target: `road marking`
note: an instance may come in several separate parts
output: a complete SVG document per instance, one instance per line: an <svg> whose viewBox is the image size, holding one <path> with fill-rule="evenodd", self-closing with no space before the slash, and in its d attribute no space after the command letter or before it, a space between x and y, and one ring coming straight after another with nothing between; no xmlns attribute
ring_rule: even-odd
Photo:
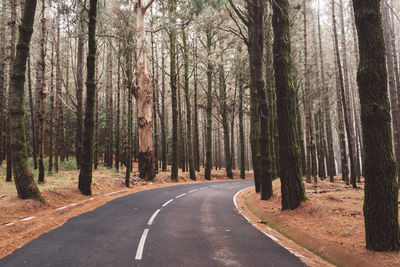
<svg viewBox="0 0 400 267"><path fill-rule="evenodd" d="M72 203L74 204L70 204L70 206L76 206L80 204L77 203Z"/></svg>
<svg viewBox="0 0 400 267"><path fill-rule="evenodd" d="M203 187L198 190L201 190L208 189L206 188L208 187Z"/></svg>
<svg viewBox="0 0 400 267"><path fill-rule="evenodd" d="M279 239L272 235L265 233L264 234L274 241L279 241Z"/></svg>
<svg viewBox="0 0 400 267"><path fill-rule="evenodd" d="M149 221L148 222L149 227L151 225L152 225L153 222L155 218L161 210L159 208L151 217Z"/></svg>
<svg viewBox="0 0 400 267"><path fill-rule="evenodd" d="M56 208L55 210L62 210L67 208L67 206L63 206L63 207Z"/></svg>
<svg viewBox="0 0 400 267"><path fill-rule="evenodd" d="M189 193L190 193L198 191L199 190L195 189L188 192Z"/></svg>
<svg viewBox="0 0 400 267"><path fill-rule="evenodd" d="M29 217L25 218L19 220L21 221L28 221L36 217L34 216L30 216L32 217Z"/></svg>
<svg viewBox="0 0 400 267"><path fill-rule="evenodd" d="M14 222L12 222L4 224L4 226L11 226L15 224Z"/></svg>
<svg viewBox="0 0 400 267"><path fill-rule="evenodd" d="M108 196L113 195L119 193L117 192L110 192L112 193L108 193L103 196Z"/></svg>
<svg viewBox="0 0 400 267"><path fill-rule="evenodd" d="M172 199L170 199L170 200L163 204L162 207L165 207L166 206L174 200Z"/></svg>
<svg viewBox="0 0 400 267"><path fill-rule="evenodd" d="M188 193L184 193L179 195L175 198L179 198L187 194Z"/></svg>
<svg viewBox="0 0 400 267"><path fill-rule="evenodd" d="M90 200L94 200L93 196L92 198L88 199Z"/></svg>
<svg viewBox="0 0 400 267"><path fill-rule="evenodd" d="M145 243L149 229L145 229L141 237L137 250L135 260L141 260L142 258L143 251Z"/></svg>

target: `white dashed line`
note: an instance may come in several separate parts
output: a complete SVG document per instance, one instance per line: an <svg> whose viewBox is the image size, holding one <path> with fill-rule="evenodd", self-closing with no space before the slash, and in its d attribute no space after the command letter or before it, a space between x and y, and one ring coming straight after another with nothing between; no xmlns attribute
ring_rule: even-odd
<svg viewBox="0 0 400 267"><path fill-rule="evenodd" d="M34 216L30 216L32 217L29 217L25 218L19 220L21 221L28 221L36 217Z"/></svg>
<svg viewBox="0 0 400 267"><path fill-rule="evenodd" d="M70 204L70 206L76 206L80 204L77 203L72 203L74 204Z"/></svg>
<svg viewBox="0 0 400 267"><path fill-rule="evenodd" d="M201 190L208 189L206 188L208 187L203 187L198 190Z"/></svg>
<svg viewBox="0 0 400 267"><path fill-rule="evenodd" d="M12 222L4 224L4 226L11 226L15 224L14 222Z"/></svg>
<svg viewBox="0 0 400 267"><path fill-rule="evenodd" d="M119 193L117 192L110 192L112 193L108 193L103 196L109 196Z"/></svg>
<svg viewBox="0 0 400 267"><path fill-rule="evenodd" d="M67 208L67 206L63 206L63 207L56 208L55 210L62 210Z"/></svg>
<svg viewBox="0 0 400 267"><path fill-rule="evenodd" d="M179 198L187 194L188 193L185 193L181 194L175 197L178 198Z"/></svg>
<svg viewBox="0 0 400 267"><path fill-rule="evenodd" d="M170 200L163 204L162 207L165 207L166 206L174 200L172 199L170 199Z"/></svg>
<svg viewBox="0 0 400 267"><path fill-rule="evenodd" d="M141 260L142 258L143 251L145 243L149 229L145 229L141 237L137 250L135 260Z"/></svg>
<svg viewBox="0 0 400 267"><path fill-rule="evenodd" d="M152 216L148 222L148 226L151 226L155 218L161 210L159 208Z"/></svg>
<svg viewBox="0 0 400 267"><path fill-rule="evenodd" d="M195 189L188 192L189 193L190 193L198 191L199 190Z"/></svg>

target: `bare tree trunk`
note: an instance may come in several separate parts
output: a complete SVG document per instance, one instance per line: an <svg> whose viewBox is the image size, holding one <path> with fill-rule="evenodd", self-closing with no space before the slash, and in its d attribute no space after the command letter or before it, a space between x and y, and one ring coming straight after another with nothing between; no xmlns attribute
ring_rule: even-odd
<svg viewBox="0 0 400 267"><path fill-rule="evenodd" d="M35 112L33 102L32 84L31 79L31 65L30 54L28 57L28 89L29 95L30 115L31 123L32 143L32 150L34 165L34 169L38 169L37 152L37 143L36 128L34 116L35 116ZM2 158L0 158L0 162L1 160L2 162ZM1 141L1 136L0 138L0 143ZM0 157L1 157L1 151L0 153Z"/></svg>
<svg viewBox="0 0 400 267"><path fill-rule="evenodd" d="M83 145L85 148L82 155L82 162L80 171L78 189L85 195L91 195L92 193L91 187L92 179L93 150L94 110L95 102L96 82L96 76L95 72L97 48L96 40L97 0L90 0L89 18L88 41L88 48L89 48L87 60L87 88L86 109L85 124Z"/></svg>
<svg viewBox="0 0 400 267"><path fill-rule="evenodd" d="M343 80L344 84L344 92L342 92L343 106L344 110L345 122L348 144L350 163L350 168L351 176L350 181L354 189L357 187L356 182L357 175L356 172L357 168L355 159L354 134L353 117L351 112L350 101L350 90L348 69L347 58L347 48L345 32L344 27L343 2L344 1L340 0L340 8L341 30L342 40L341 38L342 52L343 64L342 68L340 63L339 65L339 73L341 72L343 66L343 72L341 76ZM339 62L340 62L340 56L338 56ZM337 39L337 33L336 36Z"/></svg>
<svg viewBox="0 0 400 267"><path fill-rule="evenodd" d="M394 69L393 52L391 44L391 30L388 9L383 0L381 3L381 10L382 14L384 35L386 50L386 57L388 76L389 81L390 101L393 132L394 148L394 153L396 158L397 166L397 172L399 172L400 160L400 114L398 102L398 92L396 86L395 74ZM398 181L400 182L400 177Z"/></svg>
<svg viewBox="0 0 400 267"><path fill-rule="evenodd" d="M330 182L334 182L335 170L334 152L333 145L332 127L329 100L329 88L326 83L325 76L325 72L324 57L322 43L321 25L320 16L320 9L318 6L318 34L319 42L320 56L321 78L322 84L323 102L325 107L323 112L324 114L325 128L327 143L327 174L330 178Z"/></svg>
<svg viewBox="0 0 400 267"><path fill-rule="evenodd" d="M28 167L28 158L25 131L24 114L25 114L24 103L25 90L24 89L26 65L33 28L36 6L36 0L26 0L26 8L22 17L21 26L19 29L20 32L16 54L12 69L12 75L10 89L10 107L9 112L11 125L10 128L13 135L11 139L13 161L13 167L16 189L17 187L18 196L23 199L34 199L45 202L38 189L35 183L31 172Z"/></svg>
<svg viewBox="0 0 400 267"><path fill-rule="evenodd" d="M158 64L157 45L155 44L154 37L154 33L151 33L151 45L152 63L153 95L153 125L154 147L154 167L157 174L158 172L158 126L157 121L158 99L158 89L159 91L158 84L158 65L156 70L156 65ZM154 23L153 14L153 8L151 6L151 26L153 29L153 21Z"/></svg>
<svg viewBox="0 0 400 267"><path fill-rule="evenodd" d="M121 88L120 84L121 76L120 72L121 70L121 66L120 57L118 57L117 76L117 98L116 102L117 102L116 127L116 139L115 146L116 150L115 155L115 167L117 171L119 171L120 165L120 139L121 135L120 130L120 102L121 98L120 94ZM119 45L119 49L120 51L120 47Z"/></svg>
<svg viewBox="0 0 400 267"><path fill-rule="evenodd" d="M162 145L162 170L164 173L167 169L167 135L168 129L166 125L167 113L165 109L165 99L166 95L165 80L165 68L166 70L165 61L165 42L164 38L162 38L161 49L162 56L161 60L162 60L161 66L162 70L162 84L161 105L161 131L162 141L161 139Z"/></svg>
<svg viewBox="0 0 400 267"><path fill-rule="evenodd" d="M5 154L5 147L6 115L5 109L6 107L6 86L5 79L6 63L5 65L6 57L5 45L6 43L6 10L7 12L6 4L7 0L2 0L2 7L0 25L0 84L0 166L2 165ZM37 161L35 161L36 167L37 169ZM32 107L31 110L32 113Z"/></svg>
<svg viewBox="0 0 400 267"><path fill-rule="evenodd" d="M153 100L152 95L153 91L151 78L147 72L145 48L144 46L145 32L145 14L148 8L153 2L153 0L151 0L147 5L143 6L141 1L135 3L135 10L137 17L137 32L136 39L137 43L136 54L137 58L136 71L137 88L134 92L138 109L138 124L139 146L139 167L140 177L149 180L155 179L154 162L153 131L152 128L152 114Z"/></svg>
<svg viewBox="0 0 400 267"><path fill-rule="evenodd" d="M83 58L84 42L83 29L78 38L77 59L77 75L76 73L77 78L76 95L77 101L76 124L76 135L75 139L76 155L76 160L78 169L80 168L81 164L82 149L83 135L83 105ZM82 20L80 23L83 24Z"/></svg>
<svg viewBox="0 0 400 267"><path fill-rule="evenodd" d="M48 172L52 174L53 168L53 161L54 141L54 90L54 43L55 39L54 36L52 40L51 61L51 68L50 89L50 116L49 137L50 140L49 143L49 155ZM53 33L54 35L54 30Z"/></svg>
<svg viewBox="0 0 400 267"><path fill-rule="evenodd" d="M15 57L15 49L17 25L17 14L16 8L17 10L17 6L16 0L10 0L11 10L11 20L9 24L11 25L11 31L10 50L9 61L10 69L9 67L10 86L8 94L8 112L10 112L11 106L10 101L11 97L11 76L12 76ZM12 134L10 126L11 123L10 118L10 114L8 114L7 121L7 126L8 124L7 131L8 129L7 136L7 160L6 181L8 182L12 181L12 162L13 154L12 156L11 137ZM36 7L36 2L35 5Z"/></svg>
<svg viewBox="0 0 400 267"><path fill-rule="evenodd" d="M200 170L200 157L199 136L199 129L198 125L199 121L198 116L198 68L197 41L197 37L195 34L194 47L194 52L193 56L194 66L194 97L193 128L193 151L194 163L196 171L199 172Z"/></svg>
<svg viewBox="0 0 400 267"><path fill-rule="evenodd" d="M107 58L107 75L106 98L106 139L105 158L104 165L108 167L108 168L112 168L113 164L113 83L112 79L113 73L112 68L113 70L111 44L108 49Z"/></svg>
<svg viewBox="0 0 400 267"><path fill-rule="evenodd" d="M304 95L305 119L306 125L305 123L306 133L306 159L307 157L306 174L307 182L311 184L312 162L312 158L311 151L312 147L311 140L311 135L310 131L311 127L311 119L310 96L310 83L309 79L308 60L308 56L307 33L307 1L303 0L304 30L304 75L305 79L304 88Z"/></svg>
<svg viewBox="0 0 400 267"><path fill-rule="evenodd" d="M40 59L41 75L40 106L40 110L39 121L40 125L39 144L39 176L38 183L42 185L45 181L44 157L44 126L45 114L46 82L46 62L45 64L46 49L45 36L46 32L45 5L45 0L42 0L41 25L41 48Z"/></svg>
<svg viewBox="0 0 400 267"><path fill-rule="evenodd" d="M337 112L339 119L338 118L339 129L338 133L341 150L342 177L342 180L349 184L348 169L348 164L346 148L346 143L344 125L343 104L342 102L343 100L341 96L341 91L343 77L341 77L341 67L338 48L335 10L334 6L335 4L334 0L331 1L332 11L332 22L334 29L334 35L335 35L333 47L334 47L335 65L336 84L337 90Z"/></svg>

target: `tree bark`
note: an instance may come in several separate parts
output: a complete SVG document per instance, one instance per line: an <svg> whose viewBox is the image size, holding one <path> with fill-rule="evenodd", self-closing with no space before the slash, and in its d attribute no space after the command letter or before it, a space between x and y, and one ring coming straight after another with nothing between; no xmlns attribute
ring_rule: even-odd
<svg viewBox="0 0 400 267"><path fill-rule="evenodd" d="M76 73L77 78L76 95L77 101L76 124L76 135L75 139L76 155L77 168L79 169L81 165L82 148L83 136L83 82L83 58L84 42L83 29L78 38L77 59L77 75ZM83 24L82 20L80 23ZM81 28L83 28L82 24Z"/></svg>
<svg viewBox="0 0 400 267"><path fill-rule="evenodd" d="M46 83L46 62L45 64L46 49L45 36L46 32L45 5L45 0L42 0L41 21L41 48L40 57L41 79L40 102L40 110L39 121L40 125L39 142L39 174L38 183L42 185L45 181L44 153L44 125L45 115Z"/></svg>
<svg viewBox="0 0 400 267"><path fill-rule="evenodd" d="M25 112L24 103L25 92L24 87L27 58L29 54L29 47L33 31L33 27L36 7L36 0L26 0L26 5L19 30L19 38L15 60L13 64L10 88L10 107L9 111L10 119L10 128L13 135L11 139L12 157L14 175L18 196L23 199L34 199L45 202L39 190L34 181L33 176L28 166L28 158L26 141L24 116Z"/></svg>
<svg viewBox="0 0 400 267"><path fill-rule="evenodd" d="M305 195L304 186L302 178L299 143L299 139L296 120L296 93L293 86L291 60L290 26L289 19L289 4L288 0L276 0L273 4L273 26L275 39L274 40L274 61L275 79L277 99L278 128L279 132L280 156L280 171L282 199L282 210L295 209L300 206L305 199Z"/></svg>
<svg viewBox="0 0 400 267"><path fill-rule="evenodd" d="M207 91L206 95L207 101L207 107L206 112L207 110L206 139L206 156L205 177L206 180L211 180L212 158L212 110L213 106L212 95L212 89L213 91L212 83L213 65L211 57L212 57L212 40L213 36L212 29L212 25L209 23L206 27L206 35L207 43L206 41L207 55L207 68L206 72L207 76Z"/></svg>
<svg viewBox="0 0 400 267"><path fill-rule="evenodd" d="M52 174L53 168L53 162L54 142L54 91L54 43L55 39L54 36L52 40L51 61L50 65L51 63L50 92L50 115L49 136L49 155L48 172Z"/></svg>
<svg viewBox="0 0 400 267"><path fill-rule="evenodd" d="M107 56L107 75L106 98L106 144L105 158L104 165L109 168L112 168L113 164L113 107L113 80L112 82L113 70L111 46L110 44L109 49Z"/></svg>
<svg viewBox="0 0 400 267"><path fill-rule="evenodd" d="M94 116L95 97L96 89L96 76L95 72L97 48L96 39L97 4L97 0L90 0L89 17L88 42L88 48L89 48L87 60L87 87L86 110L83 146L81 167L80 171L78 189L85 195L91 195L92 193L91 187L92 177L93 149Z"/></svg>
<svg viewBox="0 0 400 267"><path fill-rule="evenodd" d="M396 183L396 163L393 156L390 117L390 106L388 98L387 77L385 54L385 47L380 8L381 0L353 0L360 52L360 64L357 79L359 85L362 121L364 150L364 166L365 188L364 213L366 236L366 248L378 251L400 251L400 234L398 218L398 189Z"/></svg>
<svg viewBox="0 0 400 267"><path fill-rule="evenodd" d="M6 4L6 0L2 0L2 7L0 24L0 40L1 38L0 45L0 165L2 165L6 152L5 154L6 145L5 147L6 118L6 114L5 110L6 106L6 89L5 76L6 66L5 62L6 58L5 44L6 44L5 40L6 36L6 10L7 12ZM34 162L37 164L37 161ZM32 108L31 111L32 113Z"/></svg>
<svg viewBox="0 0 400 267"><path fill-rule="evenodd" d="M142 1L135 2L135 8L137 25L137 32L136 36L137 46L135 50L137 58L136 67L136 77L137 87L134 91L134 96L135 96L138 109L138 119L137 126L138 124L139 147L139 170L141 178L152 181L155 177L154 162L154 154L152 122L153 92L151 76L147 73L146 56L144 44L145 38L145 14L148 6L142 6Z"/></svg>

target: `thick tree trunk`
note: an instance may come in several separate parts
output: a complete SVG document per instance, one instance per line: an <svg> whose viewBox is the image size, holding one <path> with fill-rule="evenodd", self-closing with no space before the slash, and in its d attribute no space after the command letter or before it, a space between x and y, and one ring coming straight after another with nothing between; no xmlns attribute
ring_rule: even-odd
<svg viewBox="0 0 400 267"><path fill-rule="evenodd" d="M239 125L240 145L240 177L245 180L245 168L246 170L245 161L245 141L244 132L243 117L244 113L243 108L243 97L244 91L243 78L243 74L241 73L240 72L238 80L239 84ZM240 54L240 49L239 52Z"/></svg>
<svg viewBox="0 0 400 267"><path fill-rule="evenodd" d="M135 10L137 17L137 32L136 39L137 43L136 52L137 57L136 68L136 77L137 87L134 93L138 109L137 123L138 127L139 145L139 170L141 178L152 181L155 177L154 162L154 154L152 122L153 92L151 76L147 73L146 56L144 43L145 41L145 14L148 6L141 6L141 1L136 3Z"/></svg>
<svg viewBox="0 0 400 267"><path fill-rule="evenodd" d="M85 125L84 132L82 160L81 165L78 188L85 195L91 195L92 193L91 187L92 177L93 149L94 116L95 97L96 87L96 76L95 72L97 48L96 39L97 4L97 0L90 0L89 18L88 41L88 48L89 48L87 60L87 82L86 113L84 125Z"/></svg>
<svg viewBox="0 0 400 267"><path fill-rule="evenodd" d="M273 4L273 10L274 46L274 64L277 101L278 127L279 133L280 155L280 171L282 199L282 209L296 209L305 199L304 185L302 178L299 143L299 139L296 120L296 93L294 88L292 79L291 56L290 30L289 15L289 4L288 0L276 0Z"/></svg>
<svg viewBox="0 0 400 267"><path fill-rule="evenodd" d="M46 1L42 0L41 25L41 49L40 56L41 78L40 103L40 108L39 121L40 125L39 142L39 174L38 183L42 185L45 181L44 153L44 125L45 115L46 83L46 62L45 64L46 49L45 36L46 32L45 7L45 2Z"/></svg>
<svg viewBox="0 0 400 267"><path fill-rule="evenodd" d="M27 58L29 54L29 47L33 30L34 19L36 7L36 0L26 0L26 5L19 30L19 37L16 55L12 69L12 73L10 89L10 107L9 112L11 125L10 126L13 135L11 139L12 151L12 157L14 175L18 196L23 199L35 199L44 202L44 200L39 191L34 181L33 176L28 167L28 158L26 141L24 116L25 112L24 103L25 92L24 87Z"/></svg>
<svg viewBox="0 0 400 267"><path fill-rule="evenodd" d="M121 83L121 75L120 70L121 72L121 66L120 57L118 57L117 76L117 97L116 104L117 108L116 115L116 134L115 151L116 149L115 156L115 167L118 172L120 168L120 139L121 135L120 128L120 107L121 95L120 97L121 86L120 81Z"/></svg>
<svg viewBox="0 0 400 267"><path fill-rule="evenodd" d="M398 189L396 183L396 163L393 156L390 117L390 105L388 99L387 76L384 39L380 9L381 0L353 0L360 50L360 64L357 78L360 94L364 149L364 166L365 188L364 213L366 236L366 248L378 251L398 251L400 247L400 234L398 218Z"/></svg>
<svg viewBox="0 0 400 267"><path fill-rule="evenodd" d="M154 167L157 174L158 172L158 131L159 133L157 117L158 107L158 89L159 91L158 84L158 61L157 46L155 43L154 37L154 33L151 33L151 43L152 65L153 88L153 125L154 147ZM154 19L153 16L153 8L151 8L151 27L153 28Z"/></svg>

